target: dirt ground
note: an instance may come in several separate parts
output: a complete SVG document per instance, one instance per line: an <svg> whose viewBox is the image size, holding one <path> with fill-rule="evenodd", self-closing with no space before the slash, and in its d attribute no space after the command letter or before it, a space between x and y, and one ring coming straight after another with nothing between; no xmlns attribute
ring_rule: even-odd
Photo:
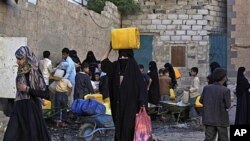
<svg viewBox="0 0 250 141"><path fill-rule="evenodd" d="M200 122L199 120L192 121L188 120L184 121L181 121L177 123L172 121L173 122L167 122L161 119L157 119L152 121L153 135L154 140L157 141L200 141L204 139L204 132L203 127ZM59 128L55 126L56 125L49 122L48 121L49 132L51 133L52 139L54 141L81 141L82 139L78 137L80 124L74 122L70 123L68 127L61 127ZM4 115L2 111L0 111L0 140L2 140L9 118ZM235 106L230 110L229 114L230 116L230 124L234 124L235 112ZM232 105L236 105L235 104L236 101L234 95L232 95ZM104 137L107 139L103 139L109 141L110 141L112 137Z"/></svg>

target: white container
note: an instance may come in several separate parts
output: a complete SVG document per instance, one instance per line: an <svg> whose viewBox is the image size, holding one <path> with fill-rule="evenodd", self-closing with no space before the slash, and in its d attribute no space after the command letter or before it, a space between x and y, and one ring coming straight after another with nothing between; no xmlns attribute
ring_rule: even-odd
<svg viewBox="0 0 250 141"><path fill-rule="evenodd" d="M56 69L55 73L54 73L53 77L55 80L59 80L63 78L65 71L60 69Z"/></svg>

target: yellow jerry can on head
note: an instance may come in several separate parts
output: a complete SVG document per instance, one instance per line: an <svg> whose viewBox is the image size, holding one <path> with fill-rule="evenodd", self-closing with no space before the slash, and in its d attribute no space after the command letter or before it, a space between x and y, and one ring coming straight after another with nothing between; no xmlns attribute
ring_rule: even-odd
<svg viewBox="0 0 250 141"><path fill-rule="evenodd" d="M125 28L113 29L111 33L111 35L112 49L116 50L123 49L139 49L140 45L140 36L139 29L135 27L131 27L129 28Z"/></svg>

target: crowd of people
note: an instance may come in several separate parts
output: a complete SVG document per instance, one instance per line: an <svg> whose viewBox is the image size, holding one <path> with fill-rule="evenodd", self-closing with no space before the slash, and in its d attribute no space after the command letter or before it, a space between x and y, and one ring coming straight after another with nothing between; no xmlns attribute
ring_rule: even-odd
<svg viewBox="0 0 250 141"><path fill-rule="evenodd" d="M43 59L39 61L27 46L22 46L16 52L18 71L16 80L17 94L12 114L4 137L4 141L10 141L22 139L26 141L30 140L43 141L51 140L44 120L42 115L41 106L43 99L51 99L56 110L61 110L66 107L70 107L72 103L75 99L84 99L84 95L98 93L103 94L103 98L110 98L112 115L115 126L115 141L128 141L133 140L136 114L142 106L158 105L160 101L167 101L172 100L170 96L170 89L176 89L177 85L176 75L173 67L170 63L166 63L163 68L158 69L156 62L154 61L149 62L149 71L145 72L143 64L138 64L134 58L133 50L129 49L118 50L119 55L116 61L112 62L108 59L109 55L112 50L110 46L99 62L96 58L94 54L91 50L86 54L86 59L81 62L75 50L70 50L64 47L61 52L62 60L53 67L49 51L43 51ZM199 69L193 66L190 70L191 81L190 86L183 88L189 95L189 100L190 110L189 114L190 118L195 118L200 116L195 108L195 102L197 97L201 96L200 101L203 105L202 115L202 120L205 127L205 140L214 140L217 133L220 140L228 140L227 129L229 125L229 120L228 111L231 105L230 90L226 87L227 77L226 70L220 68L218 63L214 62L210 64L211 74L207 77L208 81L208 85L204 87L203 92L200 92L200 81L198 75ZM250 124L250 100L249 91L250 85L245 75L246 69L240 66L237 76L237 85L236 89L237 103L235 124L240 125ZM55 79L55 93L51 94L48 89L56 69L60 69L64 72L61 79ZM67 113L65 111L60 114L56 115L55 120L58 126L67 126Z"/></svg>

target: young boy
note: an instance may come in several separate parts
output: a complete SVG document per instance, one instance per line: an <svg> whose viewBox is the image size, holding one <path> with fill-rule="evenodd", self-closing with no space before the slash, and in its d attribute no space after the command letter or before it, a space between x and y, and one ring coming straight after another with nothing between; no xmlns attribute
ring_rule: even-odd
<svg viewBox="0 0 250 141"><path fill-rule="evenodd" d="M85 95L92 93L93 95L94 91L94 90L92 86L90 78L89 73L90 72L88 63L82 63L81 68L81 72L77 73L76 76L76 81L74 95L74 99L83 99Z"/></svg>
<svg viewBox="0 0 250 141"><path fill-rule="evenodd" d="M231 105L230 90L226 87L222 85L227 81L226 72L225 70L221 68L217 68L213 73L213 80L216 81L212 84L205 86L202 93L200 101L202 105L203 103L202 121L205 126L205 141L210 141L215 140L216 136L217 133L218 135L218 140L223 141L227 141L229 140L228 135L228 131L227 129L229 125L229 118L228 109L229 109Z"/></svg>
<svg viewBox="0 0 250 141"><path fill-rule="evenodd" d="M169 76L168 70L164 69L165 70L162 70L163 75L161 76L159 76L159 84L160 88L161 100L164 101L168 101L169 99L171 84L171 78Z"/></svg>
<svg viewBox="0 0 250 141"><path fill-rule="evenodd" d="M198 117L198 114L195 108L195 104L196 98L200 95L199 91L200 83L199 77L197 76L198 72L198 68L196 67L192 67L191 70L190 75L192 76L192 80L191 85L188 89L190 97L189 101L190 105L190 109L189 116L190 118L194 118Z"/></svg>
<svg viewBox="0 0 250 141"><path fill-rule="evenodd" d="M67 119L66 113L67 114L66 110L63 109L67 107L68 100L68 96L69 96L71 92L72 86L71 82L68 79L62 78L59 80L55 80L56 82L56 87L55 102L56 116L56 122L58 127L61 124L63 126L67 125L63 122ZM66 72L64 69L64 74L65 76Z"/></svg>

